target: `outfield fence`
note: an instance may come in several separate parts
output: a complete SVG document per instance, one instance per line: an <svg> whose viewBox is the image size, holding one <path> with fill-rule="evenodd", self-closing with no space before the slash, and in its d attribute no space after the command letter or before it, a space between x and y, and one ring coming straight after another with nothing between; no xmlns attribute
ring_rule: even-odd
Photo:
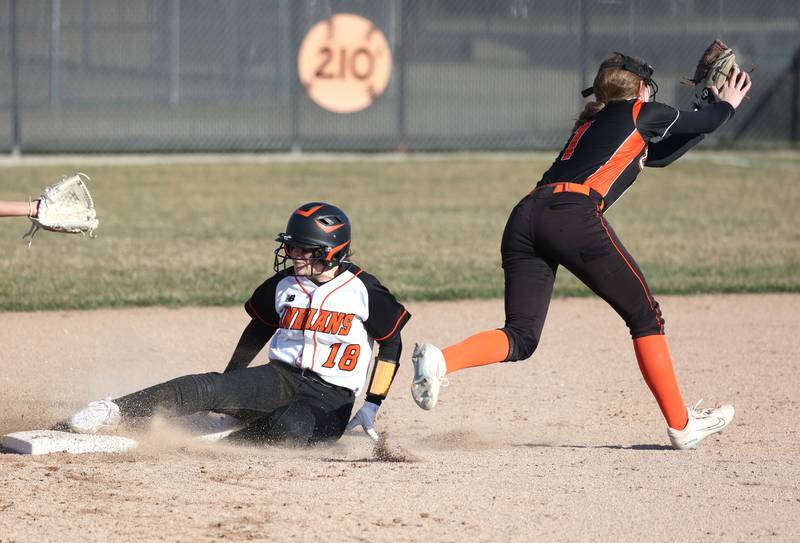
<svg viewBox="0 0 800 543"><path fill-rule="evenodd" d="M0 151L17 153L210 151L531 149L559 147L583 102L579 90L589 85L600 61L614 50L643 57L655 66L661 101L687 107L692 92L678 82L693 73L693 66L706 45L717 36L733 47L744 68L754 68L752 97L728 127L707 142L716 146L791 146L800 140L800 1L791 0L393 0L0 0ZM310 100L297 74L297 55L305 34L317 23L339 13L356 13L372 21L387 39L392 55L391 75L386 90L361 112L343 114L329 112Z"/></svg>

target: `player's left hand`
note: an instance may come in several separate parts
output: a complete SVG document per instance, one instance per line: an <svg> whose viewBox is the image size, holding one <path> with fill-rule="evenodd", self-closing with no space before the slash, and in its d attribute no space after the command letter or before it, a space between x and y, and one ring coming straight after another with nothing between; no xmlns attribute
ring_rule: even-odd
<svg viewBox="0 0 800 543"><path fill-rule="evenodd" d="M349 430L353 429L360 425L371 439L376 442L379 440L379 436L374 427L375 420L379 407L379 406L371 402L365 401L361 408L356 413L347 425L346 429Z"/></svg>

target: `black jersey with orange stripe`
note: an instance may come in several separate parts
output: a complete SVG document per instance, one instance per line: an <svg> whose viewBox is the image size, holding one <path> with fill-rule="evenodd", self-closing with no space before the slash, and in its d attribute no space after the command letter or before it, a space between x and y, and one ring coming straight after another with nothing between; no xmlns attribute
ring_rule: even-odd
<svg viewBox="0 0 800 543"><path fill-rule="evenodd" d="M671 128L680 116L680 111L670 106L656 102L645 102L633 99L610 103L592 119L577 127L571 134L564 147L550 168L545 172L539 185L561 182L578 183L588 185L604 197L606 210L630 187L645 164L648 144L655 140L667 137Z"/></svg>

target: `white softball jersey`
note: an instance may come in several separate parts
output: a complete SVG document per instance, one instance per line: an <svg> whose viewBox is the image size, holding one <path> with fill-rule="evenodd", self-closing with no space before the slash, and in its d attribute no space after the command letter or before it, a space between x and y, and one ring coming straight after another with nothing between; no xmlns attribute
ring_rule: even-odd
<svg viewBox="0 0 800 543"><path fill-rule="evenodd" d="M269 347L268 356L270 361L289 364L295 367L313 371L329 383L351 389L357 396L365 384L373 354L373 344L392 338L399 333L411 315L377 279L352 263L332 280L318 285L306 277L294 276L291 269L273 276L257 288L244 307L251 317L276 330Z"/></svg>

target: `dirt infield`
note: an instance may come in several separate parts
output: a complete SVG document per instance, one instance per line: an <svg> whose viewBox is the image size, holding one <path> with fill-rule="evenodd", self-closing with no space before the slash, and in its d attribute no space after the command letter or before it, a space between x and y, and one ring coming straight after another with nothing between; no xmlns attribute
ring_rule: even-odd
<svg viewBox="0 0 800 543"><path fill-rule="evenodd" d="M379 418L379 430L386 432L390 455L376 455L363 434L348 434L336 445L304 450L284 448L259 449L189 443L159 424L135 453L29 457L0 453L0 541L129 541L294 540L447 541L612 540L797 541L800 537L800 440L798 295L660 297L679 378L686 400L729 401L738 409L731 429L692 452L669 450L663 420L638 371L624 324L600 301L592 299L555 299L540 348L532 360L455 373L434 412L419 411L409 396L410 352L413 341L452 342L471 332L501 324L501 301L408 304L415 316L407 328L402 369ZM223 369L246 319L242 309L113 309L84 312L0 313L0 433L51 425L90 398L119 395L181 374Z"/></svg>

